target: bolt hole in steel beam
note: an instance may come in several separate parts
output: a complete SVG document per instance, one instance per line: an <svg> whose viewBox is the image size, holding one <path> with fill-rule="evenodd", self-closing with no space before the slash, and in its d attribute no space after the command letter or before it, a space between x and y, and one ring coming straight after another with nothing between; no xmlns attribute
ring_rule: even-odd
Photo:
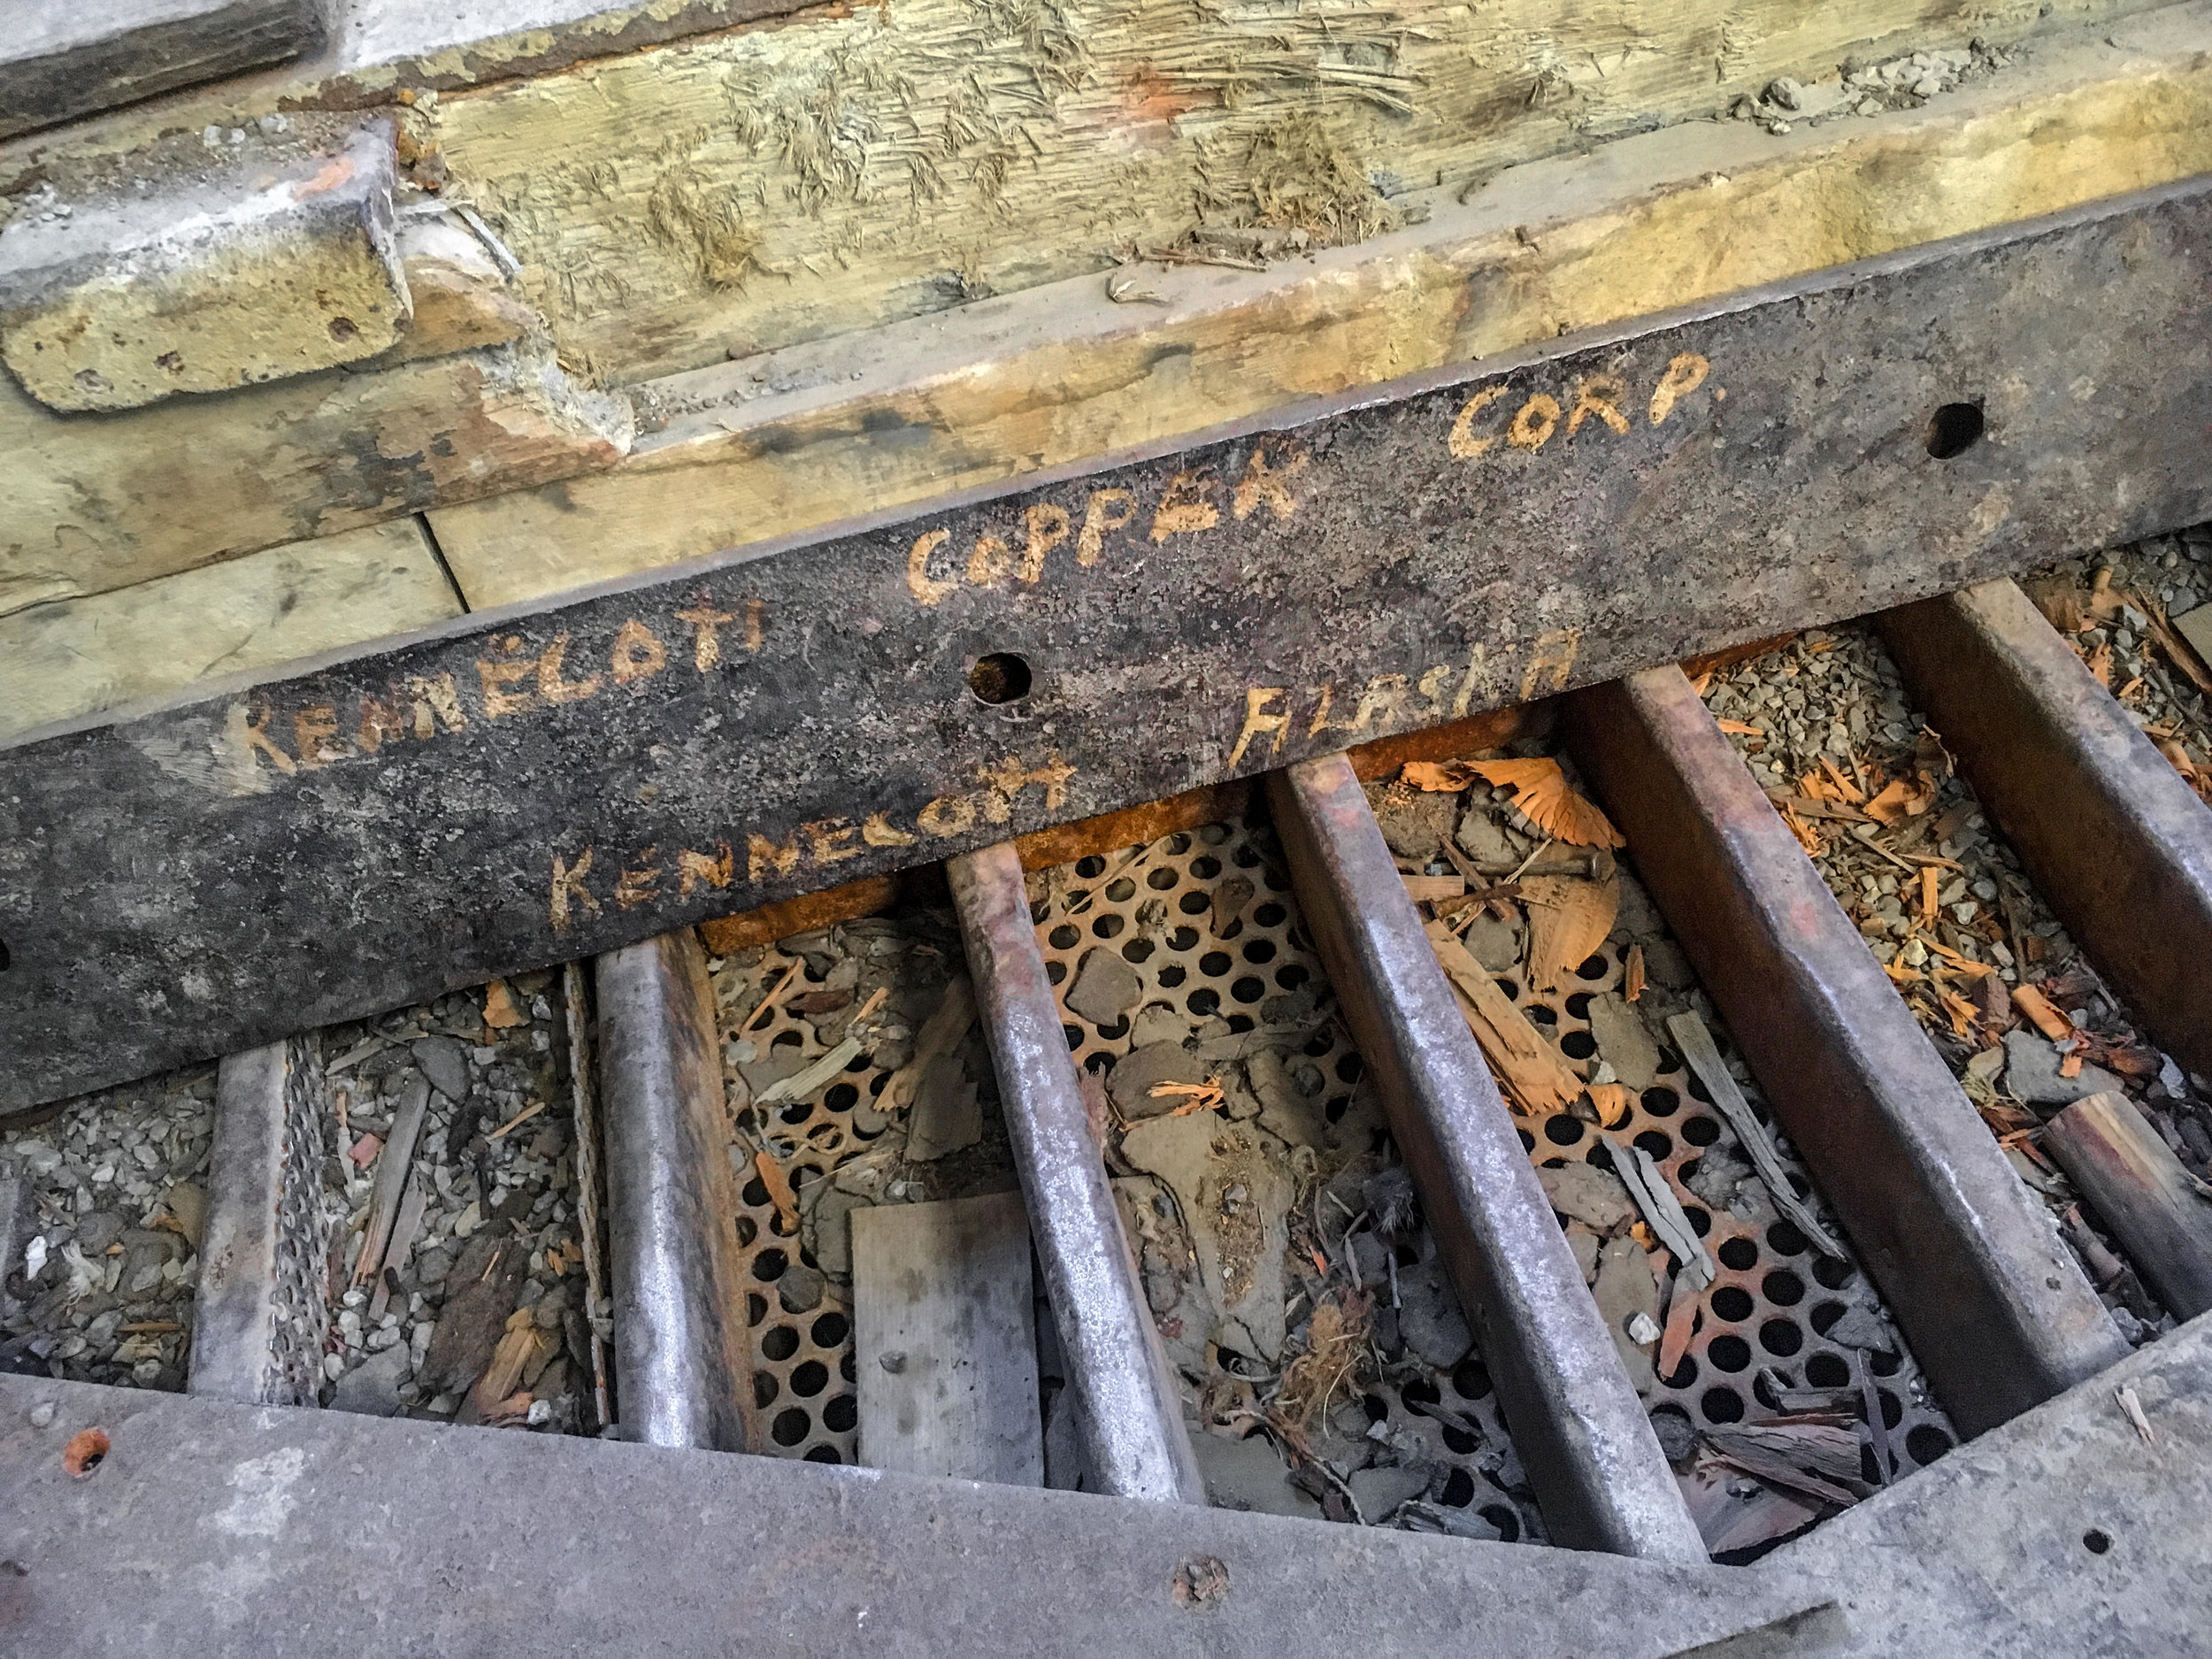
<svg viewBox="0 0 2212 1659"><path fill-rule="evenodd" d="M968 674L970 688L978 700L987 705L1002 705L1018 702L1028 695L1033 687L1033 672L1026 659L1012 652L992 652L979 657Z"/></svg>
<svg viewBox="0 0 2212 1659"><path fill-rule="evenodd" d="M1568 741L1605 810L1637 851L1639 872L1737 1041L1777 1116L1837 1213L1952 1418L1970 1434L1993 1427L2124 1357L2128 1345L1813 865L1679 670L1670 666L1574 694L1564 715Z"/></svg>
<svg viewBox="0 0 2212 1659"><path fill-rule="evenodd" d="M1985 432L1985 419L1983 407L1978 401L1947 403L1936 410L1928 425L1924 443L1929 454L1938 460L1948 460L1958 457L1980 442Z"/></svg>
<svg viewBox="0 0 2212 1659"><path fill-rule="evenodd" d="M1422 926L1349 760L1339 754L1271 774L1268 795L1302 911L1362 1055L1372 1068L1393 1135L1410 1172L1555 1542L1675 1563L1705 1561L1707 1553L1632 1386Z"/></svg>

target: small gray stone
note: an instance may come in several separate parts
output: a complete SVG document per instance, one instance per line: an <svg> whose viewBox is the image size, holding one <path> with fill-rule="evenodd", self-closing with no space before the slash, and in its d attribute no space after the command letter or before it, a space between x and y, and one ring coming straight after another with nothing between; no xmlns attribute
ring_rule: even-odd
<svg viewBox="0 0 2212 1659"><path fill-rule="evenodd" d="M465 1099L469 1091L469 1070L466 1047L454 1037L433 1034L413 1041L411 1051L415 1063L434 1087L457 1104Z"/></svg>
<svg viewBox="0 0 2212 1659"><path fill-rule="evenodd" d="M850 1212L870 1205L869 1199L835 1187L823 1193L808 1217L807 1227L811 1235L810 1249L824 1272L840 1279L849 1279L851 1273Z"/></svg>
<svg viewBox="0 0 2212 1659"><path fill-rule="evenodd" d="M1106 1077L1109 1097L1125 1119L1133 1121L1166 1113L1180 1102L1176 1097L1153 1098L1149 1090L1164 1082L1203 1083L1207 1077L1207 1065L1179 1043L1157 1043L1132 1050L1115 1063Z"/></svg>
<svg viewBox="0 0 2212 1659"><path fill-rule="evenodd" d="M1347 1482L1363 1517L1371 1524L1385 1518L1403 1503L1422 1496L1429 1483L1425 1472L1400 1466L1375 1466L1353 1472Z"/></svg>
<svg viewBox="0 0 2212 1659"><path fill-rule="evenodd" d="M1695 1450L1698 1438L1695 1429L1686 1416L1678 1409L1663 1407L1651 1413L1650 1420L1663 1455L1670 1463L1679 1463L1692 1455Z"/></svg>
<svg viewBox="0 0 2212 1659"><path fill-rule="evenodd" d="M435 1245L417 1252L413 1259L413 1273L419 1284L426 1286L440 1285L446 1279L453 1264L453 1254L449 1248L442 1245Z"/></svg>
<svg viewBox="0 0 2212 1659"><path fill-rule="evenodd" d="M1143 993L1143 980L1135 969L1113 949L1103 945L1092 948L1082 958L1075 982L1064 998L1068 1009L1097 1025L1113 1025L1136 1006Z"/></svg>
<svg viewBox="0 0 2212 1659"><path fill-rule="evenodd" d="M1660 1049L1634 1009L1617 994L1608 992L1593 996L1586 1008L1590 1031L1601 1057L1611 1065L1619 1081L1640 1094L1653 1086L1658 1073L1661 1058Z"/></svg>
<svg viewBox="0 0 2212 1659"><path fill-rule="evenodd" d="M378 1352L339 1379L331 1402L332 1409L363 1415L388 1417L397 1415L402 1407L397 1390L410 1372L410 1353L404 1346L395 1345Z"/></svg>
<svg viewBox="0 0 2212 1659"><path fill-rule="evenodd" d="M820 1304L826 1293L827 1279L823 1271L795 1262L775 1280L779 1300L786 1313L800 1314L810 1311Z"/></svg>
<svg viewBox="0 0 2212 1659"><path fill-rule="evenodd" d="M2004 1086L2012 1097L2030 1105L2067 1105L2094 1094L2123 1091L2122 1080L2100 1068L2085 1064L2078 1076L2069 1079L2060 1075L2061 1056L2048 1039L2024 1027L2016 1027L2002 1039L2006 1054Z"/></svg>
<svg viewBox="0 0 2212 1659"><path fill-rule="evenodd" d="M1823 1333L1827 1340L1839 1346L1893 1354L1897 1351L1896 1341L1885 1321L1873 1310L1863 1305L1853 1305Z"/></svg>
<svg viewBox="0 0 2212 1659"><path fill-rule="evenodd" d="M1129 1041L1133 1050L1162 1043L1180 1044L1193 1033L1194 1026L1188 1017L1166 1002L1147 1003L1139 1010L1133 1020Z"/></svg>
<svg viewBox="0 0 2212 1659"><path fill-rule="evenodd" d="M1432 1262L1400 1272L1398 1321L1403 1344L1421 1361L1437 1370L1448 1371L1464 1358L1471 1345L1471 1337L1453 1291L1440 1264Z"/></svg>
<svg viewBox="0 0 2212 1659"><path fill-rule="evenodd" d="M1189 1440L1204 1482L1208 1499L1215 1507L1310 1518L1319 1516L1319 1504L1305 1492L1291 1484L1283 1457L1263 1433L1238 1440L1210 1433L1194 1433Z"/></svg>
<svg viewBox="0 0 2212 1659"><path fill-rule="evenodd" d="M124 1217L111 1210L95 1210L80 1218L77 1225L77 1240L83 1253L88 1257L102 1255L111 1247L120 1240L127 1228Z"/></svg>

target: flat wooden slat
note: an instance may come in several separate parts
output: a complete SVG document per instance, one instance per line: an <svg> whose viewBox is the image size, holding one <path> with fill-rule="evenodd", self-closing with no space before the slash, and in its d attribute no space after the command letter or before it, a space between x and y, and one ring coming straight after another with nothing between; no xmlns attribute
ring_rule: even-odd
<svg viewBox="0 0 2212 1659"><path fill-rule="evenodd" d="M1032 1299L1030 1235L1020 1194L1010 1192L965 1200L862 1209L852 1213L860 1461L874 1468L1015 1485L1043 1484L1042 1439Z"/></svg>

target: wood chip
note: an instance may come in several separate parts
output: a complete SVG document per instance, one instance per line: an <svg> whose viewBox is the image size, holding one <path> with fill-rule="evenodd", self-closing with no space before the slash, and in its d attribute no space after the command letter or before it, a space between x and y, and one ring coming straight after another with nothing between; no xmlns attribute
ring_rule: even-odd
<svg viewBox="0 0 2212 1659"><path fill-rule="evenodd" d="M1626 843L1601 811L1569 785L1559 762L1547 757L1469 763L1471 771L1489 783L1514 791L1513 805L1539 832L1551 838L1578 845L1619 848Z"/></svg>
<svg viewBox="0 0 2212 1659"><path fill-rule="evenodd" d="M1631 1003L1639 1000L1647 984L1647 969L1642 945L1639 943L1632 945L1624 966L1624 996Z"/></svg>
<svg viewBox="0 0 2212 1659"><path fill-rule="evenodd" d="M1920 902L1921 918L1924 925L1932 926L1936 921L1939 909L1939 872L1934 867L1924 866L1920 873Z"/></svg>
<svg viewBox="0 0 2212 1659"><path fill-rule="evenodd" d="M547 1102L540 1099L526 1108L489 1133L486 1138L490 1141L496 1141L503 1138L518 1126L546 1110Z"/></svg>
<svg viewBox="0 0 2212 1659"><path fill-rule="evenodd" d="M369 1210L365 1222L363 1244L352 1279L357 1285L367 1282L380 1271L398 1213L417 1141L426 1115L429 1085L419 1075L409 1085L394 1118L391 1132L380 1156Z"/></svg>
<svg viewBox="0 0 2212 1659"><path fill-rule="evenodd" d="M486 1026L496 1030L510 1029L527 1023L527 1016L517 1007L506 981L503 979L495 979L484 987L483 1022Z"/></svg>
<svg viewBox="0 0 2212 1659"><path fill-rule="evenodd" d="M1401 879L1409 898L1416 902L1432 902L1462 897L1466 892L1466 882L1460 875L1437 876L1402 874Z"/></svg>
<svg viewBox="0 0 2212 1659"><path fill-rule="evenodd" d="M1615 1172L1633 1198L1655 1234L1677 1259L1680 1274L1689 1279L1693 1290L1701 1292L1717 1278L1716 1267L1664 1176L1648 1153L1631 1143L1609 1141Z"/></svg>
<svg viewBox="0 0 2212 1659"><path fill-rule="evenodd" d="M1764 729L1755 725L1735 719L1723 718L1716 722L1723 733L1765 738L1769 734Z"/></svg>
<svg viewBox="0 0 2212 1659"><path fill-rule="evenodd" d="M1456 793L1467 787L1479 776L1476 769L1469 763L1463 761L1448 761L1440 763L1415 762L1405 764L1401 771L1401 780L1412 787L1431 793Z"/></svg>
<svg viewBox="0 0 2212 1659"><path fill-rule="evenodd" d="M755 1106L764 1108L808 1098L832 1084L864 1050L864 1041L858 1035L849 1034L810 1066L766 1087L755 1096ZM884 1099L890 1097L887 1084Z"/></svg>
<svg viewBox="0 0 2212 1659"><path fill-rule="evenodd" d="M803 957L794 959L780 978L746 1020L745 1028L750 1030L763 1029L804 965Z"/></svg>
<svg viewBox="0 0 2212 1659"><path fill-rule="evenodd" d="M1148 1090L1148 1097L1155 1099L1179 1098L1183 1102L1161 1116L1177 1118L1222 1106L1225 1102L1225 1091L1218 1079L1210 1078L1203 1084L1165 1082L1156 1084Z"/></svg>
<svg viewBox="0 0 2212 1659"><path fill-rule="evenodd" d="M1778 1153L1726 1066L1709 1030L1694 1011L1671 1017L1667 1025L1684 1056L1735 1132L1778 1209L1824 1253L1839 1261L1847 1259L1842 1246L1825 1230L1791 1186Z"/></svg>
<svg viewBox="0 0 2212 1659"><path fill-rule="evenodd" d="M1452 985L1462 1010L1509 1104L1524 1115L1548 1117L1565 1109L1583 1094L1585 1085L1463 944L1440 923L1430 923L1425 927L1433 950Z"/></svg>
<svg viewBox="0 0 2212 1659"><path fill-rule="evenodd" d="M1529 924L1528 976L1532 987L1540 992L1554 991L1587 959L1601 950L1617 918L1621 887L1617 875L1603 882L1562 877L1524 877L1519 883Z"/></svg>
<svg viewBox="0 0 2212 1659"><path fill-rule="evenodd" d="M952 1051L964 1041L975 1018L972 983L965 973L949 979L938 1006L920 1027L909 1062L892 1075L878 1100L877 1111L888 1116L902 1112L917 1095L926 1070L939 1057Z"/></svg>
<svg viewBox="0 0 2212 1659"><path fill-rule="evenodd" d="M1701 1319L1701 1298L1688 1272L1678 1271L1674 1278L1671 1295L1655 1367L1658 1377L1664 1379L1676 1376Z"/></svg>
<svg viewBox="0 0 2212 1659"><path fill-rule="evenodd" d="M770 1153L764 1149L755 1155L755 1167L786 1230L786 1236L795 1236L799 1227L799 1211L794 1191L780 1164Z"/></svg>
<svg viewBox="0 0 2212 1659"><path fill-rule="evenodd" d="M2144 1443L2149 1445L2156 1444L2156 1437L2148 1421L2139 1397L2132 1385L2124 1385L2115 1390L2116 1400ZM136 1328L127 1326L127 1330Z"/></svg>
<svg viewBox="0 0 2212 1659"><path fill-rule="evenodd" d="M2055 1041L2062 1041L2076 1035L2070 1018L2052 1004L2040 991L2032 985L2021 984L2013 988L2011 997L2014 1006L2046 1036Z"/></svg>

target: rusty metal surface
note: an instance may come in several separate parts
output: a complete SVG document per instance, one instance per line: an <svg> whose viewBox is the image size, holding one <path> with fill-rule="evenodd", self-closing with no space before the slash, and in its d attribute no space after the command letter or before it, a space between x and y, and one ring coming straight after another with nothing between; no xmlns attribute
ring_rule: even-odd
<svg viewBox="0 0 2212 1659"><path fill-rule="evenodd" d="M1125 1239L1036 937L1018 853L1007 843L951 860L948 873L1030 1219L1030 1225L1081 1424L1088 1466L1101 1490L1122 1497L1202 1504L1205 1492L1133 1260Z"/></svg>
<svg viewBox="0 0 2212 1659"><path fill-rule="evenodd" d="M2088 1097L2061 1112L2046 1126L2041 1143L2078 1187L2091 1212L2116 1236L2144 1279L2177 1317L2185 1320L2212 1310L2212 1190L2190 1174L2134 1106L2121 1094L2105 1094Z"/></svg>
<svg viewBox="0 0 2212 1659"><path fill-rule="evenodd" d="M1629 858L1685 948L1776 1113L1886 1299L1948 1414L1970 1435L1995 1425L2121 1359L2129 1348L2066 1249L1824 883L1679 670L1670 666L1576 695L1563 721L1574 755L1629 843Z"/></svg>
<svg viewBox="0 0 2212 1659"><path fill-rule="evenodd" d="M712 992L696 934L685 929L600 957L594 967L603 1124L619 1417L625 1437L657 1446L743 1450L751 1404L751 1371L733 1223L738 1203L728 1163L726 1118Z"/></svg>
<svg viewBox="0 0 2212 1659"><path fill-rule="evenodd" d="M1427 939L1348 759L1338 755L1300 764L1269 778L1269 795L1302 910L1363 1057L1374 1076L1394 1138L1412 1176L1554 1540L1568 1546L1665 1561L1703 1562L1707 1554L1632 1386Z"/></svg>
<svg viewBox="0 0 2212 1659"><path fill-rule="evenodd" d="M219 1067L207 1203L187 1384L192 1393L251 1404L313 1405L323 1379L323 1342L329 1321L326 1294L327 1227L319 1204L326 1148L325 1086L318 1034L311 1033L225 1057Z"/></svg>
<svg viewBox="0 0 2212 1659"><path fill-rule="evenodd" d="M2199 184L1816 276L1683 315L1287 410L1150 455L1069 468L795 541L758 544L544 606L473 615L403 641L20 737L0 754L0 1109L69 1094L773 901L1801 626L1878 609L2212 515L2212 339L2200 322L2212 254L2212 184ZM1962 452L1930 452L1938 410L1986 430Z"/></svg>
<svg viewBox="0 0 2212 1659"><path fill-rule="evenodd" d="M1883 634L1912 695L2058 917L2154 1036L2194 1071L2212 1069L2212 808L2208 809L2010 580L1891 611L1879 618Z"/></svg>

